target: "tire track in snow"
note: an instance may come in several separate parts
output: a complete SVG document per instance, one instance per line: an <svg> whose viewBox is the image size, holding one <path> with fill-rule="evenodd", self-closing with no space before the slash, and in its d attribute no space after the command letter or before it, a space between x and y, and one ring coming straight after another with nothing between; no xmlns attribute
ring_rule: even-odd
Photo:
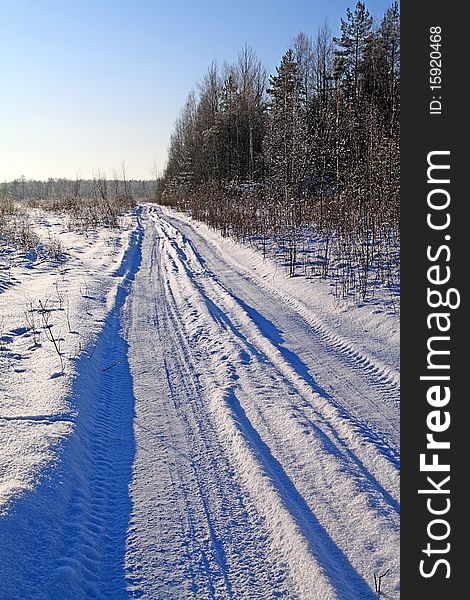
<svg viewBox="0 0 470 600"><path fill-rule="evenodd" d="M366 351L357 349L355 345L333 331L300 299L272 285L264 278L230 255L222 255L220 249L205 239L199 231L176 215L171 214L163 218L172 226L175 243L193 251L200 271L204 271L238 301L246 293L253 294L258 301L263 296L272 299L277 320L283 322L282 315L287 314L287 330L292 329L297 335L308 331L316 362L323 356L329 355L327 364L319 365L319 373L326 383L332 382L339 383L345 392L341 402L337 407L345 417L352 419L365 435L376 441L395 464L399 466L399 437L397 424L399 419L399 375L396 369L383 363L380 358L369 356ZM268 337L273 333L271 341L286 355L290 352L276 327L264 328L263 317L245 302L255 321L260 317L264 335ZM298 364L304 375L309 372L313 365ZM370 392L365 403L360 400L366 386ZM334 360L337 367L328 373L328 364ZM348 373L348 383L343 376L338 382L338 373ZM204 251L205 255L195 245L196 241ZM330 393L333 403L337 394ZM363 406L368 406L368 411L364 413ZM155 217L158 218L158 212L154 211Z"/></svg>
<svg viewBox="0 0 470 600"><path fill-rule="evenodd" d="M176 298L166 280L161 244L163 240L155 235L155 229L150 224L144 240L144 260L136 281L126 317L136 401L135 429L137 450L131 492L134 508L130 526L126 560L133 595L151 598L264 598L280 594L283 588L283 569L270 558L266 544L260 537L259 517L248 504L221 445L207 409L207 399L199 381L200 366L196 359L200 348L189 344L181 320L180 298Z"/></svg>
<svg viewBox="0 0 470 600"><path fill-rule="evenodd" d="M357 368L370 377L372 383L388 384L389 393L398 399L400 378L398 373L393 367L385 365L379 358L369 356L363 351L359 350L352 344L341 336L331 330L298 298L294 299L270 286L268 286L262 278L255 277L245 268L240 274L255 285L265 288L268 293L277 296L284 302L288 304L302 315L315 332L316 336L320 336L328 345L346 358L352 368ZM179 243L190 247L202 268L210 273L205 260L195 246L192 240L185 235L174 223L182 224L175 215L167 221L173 228ZM238 269L243 266L237 264ZM212 272L211 276L215 277Z"/></svg>
<svg viewBox="0 0 470 600"><path fill-rule="evenodd" d="M208 271L198 252L194 250L194 245L170 223L163 221L161 226L167 231L170 242L187 271L188 276L204 297L206 302L211 302L208 296L216 297L222 308L219 313L226 319L225 314L238 317L237 324L230 327L240 338L244 326L248 332L244 339L256 337L258 347L268 360L275 363L277 368L283 373L288 380L297 380L300 387L308 395L312 391L328 401L334 409L333 414L330 410L329 418L335 417L334 412L349 427L342 427L347 431L346 437L358 437L352 435L351 429L358 433L362 441L373 445L395 467L399 467L400 460L398 450L381 435L355 416L333 396L322 388L311 376L307 367L296 354L284 346L284 341L275 325L227 288L212 272ZM377 385L382 393L387 398L390 391L389 382L380 377L371 384ZM312 341L316 336L316 330L311 331ZM360 452L357 442L353 449ZM179 244L186 248L186 252L182 250ZM396 394L394 383L392 393ZM395 500L395 507L398 511L398 505ZM189 253L193 254L191 262Z"/></svg>
<svg viewBox="0 0 470 600"><path fill-rule="evenodd" d="M17 502L8 516L0 524L0 563L2 567L0 594L5 599L28 598L53 600L61 598L127 598L127 584L124 563L126 536L131 507L128 489L134 452L132 421L134 397L127 359L127 343L121 335L121 312L131 284L140 263L142 228L140 222L116 276L122 275L114 305L107 317L95 347L79 359L72 397L77 416L75 430L64 445L59 464L49 469L35 492ZM107 370L117 359L120 364Z"/></svg>
<svg viewBox="0 0 470 600"><path fill-rule="evenodd" d="M360 534L354 529L358 526L348 516L340 515L352 497L359 496L365 514L359 516L366 521L368 512L372 523L385 529L374 533L378 565L384 560L396 562L398 523L392 512L399 506L384 486L378 483L373 473L385 465L377 455L367 462L375 468L369 472L359 457L364 440L358 439L357 431L323 399L312 397L312 391L262 334L254 322L249 319L228 291L206 272L178 232L163 219L156 218L157 229L166 236L166 250L161 248L166 260L166 272L170 289L180 290L176 303L181 312L179 319L183 319L193 347L201 346L205 342L211 346L205 358L212 361L211 375L227 393L214 403L219 423L240 423L240 414L230 416L234 405L227 398L236 398L233 387L226 385L231 377L238 381L237 385L251 414L256 416L258 424L249 431L263 430L264 444L276 452L276 461L287 465L290 477L272 480L277 501L265 490L259 489L261 479L255 478L257 491L254 495L262 505L261 497L271 497L273 505L286 505L286 499L297 493L293 480L307 493L306 482L315 483L313 489L318 493L318 484L322 485L321 478L311 476L319 464L327 477L332 475L342 488L346 482L349 495L345 497L333 492L315 504L328 524L337 519L350 532L352 543L364 544L363 550L367 550L371 532L367 528ZM262 404L266 396L256 403L262 388L251 385L257 380L263 380L263 373L269 371L275 382L272 392L286 396L291 395L296 401L285 406L278 415L270 414ZM359 582L351 583L357 573L344 559L343 576L333 575L331 568L328 574L329 581L339 585L339 598L368 597L370 590ZM309 452L305 453L305 446L314 456L316 446L318 463L295 475L296 465L307 462ZM243 340L243 352L251 356L252 370L246 377L246 361L233 361ZM329 550L316 557L327 572L332 556L331 546L327 543ZM283 430L283 424L289 421L289 410L300 413L302 421L296 415L294 427L287 431ZM289 562L292 569L296 573L295 562L302 565L302 543L297 536L298 555ZM245 454L245 463L253 459L253 454L266 457L266 452L259 453L259 443ZM307 423L315 445L300 441L305 432L301 430ZM273 471L270 461L261 461L261 472ZM392 544L383 556L381 548L381 539ZM310 580L298 572L301 583L308 587ZM242 472L246 467L238 456L237 470ZM229 438L235 435L229 428L220 434ZM312 540L308 527L300 535ZM356 551L356 566L365 558ZM216 348L218 340L228 338L232 340L221 344ZM391 464L383 479L394 472ZM223 416L223 404L228 405L228 413ZM274 526L271 532L274 540L278 536ZM301 495L289 505L295 508ZM294 509L294 528L299 519ZM245 431L245 439L257 439L255 435L247 436ZM370 458L369 453L362 452L364 458ZM180 309L186 305L190 305L185 312ZM284 521L289 522L289 516L284 514ZM310 408L310 419L305 415ZM364 563L361 570L366 575ZM343 582L349 578L349 585ZM362 543L354 538L362 538Z"/></svg>

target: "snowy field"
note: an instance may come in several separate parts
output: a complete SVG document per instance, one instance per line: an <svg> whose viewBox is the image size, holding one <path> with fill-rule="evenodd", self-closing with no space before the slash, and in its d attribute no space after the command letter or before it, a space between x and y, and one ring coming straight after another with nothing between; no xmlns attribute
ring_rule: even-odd
<svg viewBox="0 0 470 600"><path fill-rule="evenodd" d="M2 449L0 463L0 512L7 510L12 500L26 491L34 489L43 467L57 456L57 444L72 431L77 415L72 396L73 383L77 373L77 365L85 350L91 348L115 299L118 283L117 275L136 221L135 217L130 218L122 230L101 230L79 234L70 232L63 217L35 210L30 216L40 242L55 243L64 255L57 260L31 252L26 254L7 247L2 248L0 264L0 394L1 400L0 441Z"/></svg>
<svg viewBox="0 0 470 600"><path fill-rule="evenodd" d="M374 575L389 571L382 581L382 599L399 599L399 321L392 308L377 302L356 307L338 306L326 282L289 277L271 261L179 213L147 205L139 208L120 231L102 230L87 235L69 232L55 215L36 218L39 235L59 238L68 257L54 262L10 255L1 263L0 280L0 599L115 598L294 598L313 600L374 598Z"/></svg>

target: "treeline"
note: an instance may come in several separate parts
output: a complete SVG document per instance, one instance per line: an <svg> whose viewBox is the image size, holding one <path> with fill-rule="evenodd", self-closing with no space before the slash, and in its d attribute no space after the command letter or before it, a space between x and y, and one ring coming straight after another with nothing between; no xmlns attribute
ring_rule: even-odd
<svg viewBox="0 0 470 600"><path fill-rule="evenodd" d="M28 215L29 209L37 207L63 215L70 229L84 231L101 227L120 228L123 215L134 208L138 202L155 200L158 185L158 181L128 180L124 168L120 176L109 179L99 173L92 179L79 179L71 180L63 178L54 179L50 177L47 181L31 180L21 177L11 182L0 183L0 242L5 241L15 247L23 249L34 239L29 234L31 228Z"/></svg>
<svg viewBox="0 0 470 600"><path fill-rule="evenodd" d="M92 179L84 179L78 178L74 180L63 178L50 178L44 181L28 179L21 177L10 182L0 183L0 198L17 201L28 200L42 200L51 201L71 198L77 200L84 199L101 198L103 194L117 198L132 198L149 201L154 200L158 183L154 180L128 180L124 172L118 176L108 179L100 173Z"/></svg>
<svg viewBox="0 0 470 600"><path fill-rule="evenodd" d="M347 297L351 292L364 299L377 283L393 286L398 272L399 177L400 57L399 7L395 1L376 24L363 2L359 2L341 21L341 35L334 39L326 26L321 28L314 39L299 32L271 78L251 48L243 47L236 62L220 69L213 63L196 91L190 94L171 136L168 161L159 192L160 202L190 211L197 218L219 229L225 234L256 241L266 250L274 244L284 257L291 276L300 273L334 278L338 296Z"/></svg>

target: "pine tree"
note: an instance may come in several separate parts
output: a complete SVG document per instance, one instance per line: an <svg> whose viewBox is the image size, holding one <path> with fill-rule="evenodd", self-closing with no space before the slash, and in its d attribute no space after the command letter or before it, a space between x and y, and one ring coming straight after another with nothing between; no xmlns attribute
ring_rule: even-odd
<svg viewBox="0 0 470 600"><path fill-rule="evenodd" d="M276 69L277 75L271 77L268 93L271 97L269 123L265 146L266 157L268 169L268 182L272 197L276 201L288 204L299 198L301 181L305 173L306 149L305 121L301 103L299 69L293 52L290 48L283 57L280 66Z"/></svg>
<svg viewBox="0 0 470 600"><path fill-rule="evenodd" d="M355 102L358 101L361 90L361 70L364 53L371 31L373 20L364 3L358 1L353 13L348 7L347 12L347 20L341 19L341 38L335 38L335 41L339 48L335 54L335 72L337 79L341 82L347 98Z"/></svg>

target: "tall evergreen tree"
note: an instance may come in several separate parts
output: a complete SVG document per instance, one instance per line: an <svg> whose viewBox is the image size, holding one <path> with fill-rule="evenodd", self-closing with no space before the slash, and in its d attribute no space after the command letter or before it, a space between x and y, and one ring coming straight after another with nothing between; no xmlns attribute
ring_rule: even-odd
<svg viewBox="0 0 470 600"><path fill-rule="evenodd" d="M276 68L277 74L270 78L270 88L268 92L271 98L268 130L265 143L265 150L267 163L269 188L274 200L288 203L299 198L301 181L305 173L307 150L306 145L305 114L302 109L299 67L294 57L294 52L290 48L282 58L280 66Z"/></svg>
<svg viewBox="0 0 470 600"><path fill-rule="evenodd" d="M341 83L346 96L353 101L356 102L359 98L361 90L361 84L362 64L364 56L364 52L370 36L373 20L364 3L358 1L353 13L348 7L346 20L341 19L341 38L334 38L338 48L335 54L335 72L336 76Z"/></svg>

